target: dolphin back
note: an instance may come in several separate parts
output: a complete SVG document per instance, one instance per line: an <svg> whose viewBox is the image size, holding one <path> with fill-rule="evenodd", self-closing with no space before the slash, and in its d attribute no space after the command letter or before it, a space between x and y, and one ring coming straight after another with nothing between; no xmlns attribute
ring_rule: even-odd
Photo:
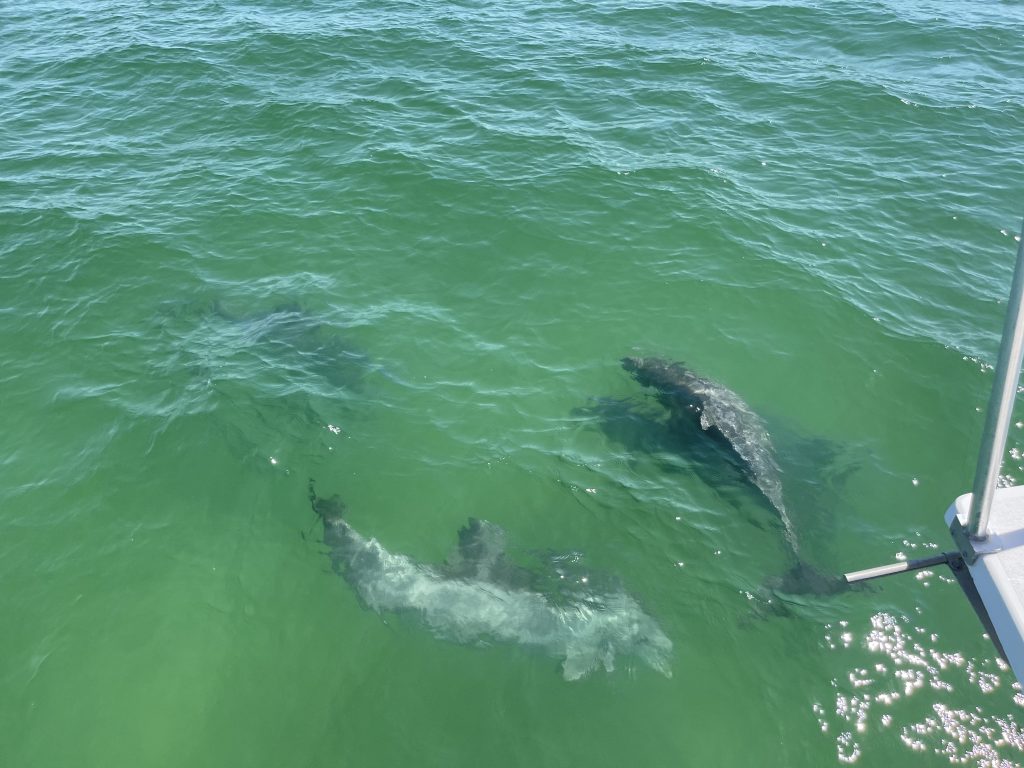
<svg viewBox="0 0 1024 768"><path fill-rule="evenodd" d="M658 393L658 399L674 417L695 420L703 431L721 437L740 459L750 479L780 515L791 547L796 551L797 539L783 500L781 474L766 426L763 421L738 394L718 383L696 374L681 363L673 363L660 358L627 357L622 360L623 366L641 385L652 388Z"/></svg>

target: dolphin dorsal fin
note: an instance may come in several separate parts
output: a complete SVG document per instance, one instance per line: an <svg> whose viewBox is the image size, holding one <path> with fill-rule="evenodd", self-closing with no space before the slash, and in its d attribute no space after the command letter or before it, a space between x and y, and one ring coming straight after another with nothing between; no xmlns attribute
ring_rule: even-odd
<svg viewBox="0 0 1024 768"><path fill-rule="evenodd" d="M496 569L504 563L506 544L506 533L500 526L485 520L470 518L467 523L458 531L458 547L449 559L447 564L454 574L461 577L493 580Z"/></svg>
<svg viewBox="0 0 1024 768"><path fill-rule="evenodd" d="M702 430L707 431L716 424L708 414L706 408L700 411L700 425Z"/></svg>

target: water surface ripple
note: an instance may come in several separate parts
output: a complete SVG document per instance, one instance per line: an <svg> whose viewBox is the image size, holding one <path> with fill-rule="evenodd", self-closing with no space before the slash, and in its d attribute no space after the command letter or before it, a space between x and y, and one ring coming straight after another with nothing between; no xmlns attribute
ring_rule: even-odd
<svg viewBox="0 0 1024 768"><path fill-rule="evenodd" d="M363 2L12 2L0 6L0 469L0 686L0 764L21 766L426 765L1015 765L1024 762L1020 692L947 575L936 571L841 595L788 594L778 587L792 561L779 518L721 448L674 432L661 405L619 367L627 354L677 359L735 391L767 424L802 557L829 573L947 547L941 513L969 485L1020 221L1024 168L1024 12L1019 3L951 0L639 2ZM540 581L566 575L617 585L672 641L671 679L627 656L570 684L552 659L511 643L481 647L440 642L407 616L377 616L331 568L305 490L311 476L325 495L340 494L355 530L418 562L443 563L468 517L488 519L507 531L508 557ZM1006 481L1024 478L1024 440L1012 430Z"/></svg>

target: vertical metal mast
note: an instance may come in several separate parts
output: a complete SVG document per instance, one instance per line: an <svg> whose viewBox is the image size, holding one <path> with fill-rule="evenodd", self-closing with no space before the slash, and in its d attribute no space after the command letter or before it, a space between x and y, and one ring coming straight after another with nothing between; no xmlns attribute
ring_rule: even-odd
<svg viewBox="0 0 1024 768"><path fill-rule="evenodd" d="M959 552L947 552L927 558L871 568L845 574L846 582L852 583L933 566L944 562L950 566L1000 652L1006 658L991 619L965 564L973 566L980 555L975 545L987 539L991 509L1004 454L1024 356L1024 227L1022 227L997 364L978 459L966 526L961 523L957 512L952 515L950 530ZM1016 632L1021 633L1022 621Z"/></svg>
<svg viewBox="0 0 1024 768"><path fill-rule="evenodd" d="M1022 230L997 365L977 464L967 527L967 532L972 541L981 541L987 538L992 501L1004 453L1024 355L1024 266L1024 227ZM973 551L962 553L972 563L977 555Z"/></svg>

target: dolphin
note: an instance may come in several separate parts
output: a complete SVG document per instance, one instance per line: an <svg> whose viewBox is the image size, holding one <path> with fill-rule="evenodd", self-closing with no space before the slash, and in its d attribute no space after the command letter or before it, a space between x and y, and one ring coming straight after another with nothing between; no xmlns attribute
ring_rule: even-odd
<svg viewBox="0 0 1024 768"><path fill-rule="evenodd" d="M407 556L386 550L377 540L360 535L345 519L345 506L338 496L319 497L310 481L309 502L323 525L323 541L329 548L333 569L350 584L366 607L378 613L408 613L439 638L462 644L513 643L538 649L560 660L563 679L576 681L601 666L612 672L616 656L635 657L669 678L672 643L653 618L646 614L634 598L621 589L599 592L576 590L556 598L530 588L530 571L512 564L505 555L505 533L498 525L474 518L459 532L459 545L451 560L442 566L419 563Z"/></svg>
<svg viewBox="0 0 1024 768"><path fill-rule="evenodd" d="M342 335L341 331L317 315L308 312L295 302L278 303L266 311L239 314L228 309L222 301L218 300L212 304L209 320L222 326L217 329L218 336L231 341L233 350L250 348L261 355L273 355L276 363L285 369L300 370L321 376L333 387L352 392L362 391L367 374L372 370L371 359Z"/></svg>
<svg viewBox="0 0 1024 768"><path fill-rule="evenodd" d="M783 500L781 474L765 424L739 395L718 383L698 375L680 363L674 363L658 358L624 357L621 364L641 385L655 389L660 403L668 409L674 420L697 423L703 431L724 442L738 458L749 479L778 513L783 523L785 535L795 555L799 549L797 537Z"/></svg>

